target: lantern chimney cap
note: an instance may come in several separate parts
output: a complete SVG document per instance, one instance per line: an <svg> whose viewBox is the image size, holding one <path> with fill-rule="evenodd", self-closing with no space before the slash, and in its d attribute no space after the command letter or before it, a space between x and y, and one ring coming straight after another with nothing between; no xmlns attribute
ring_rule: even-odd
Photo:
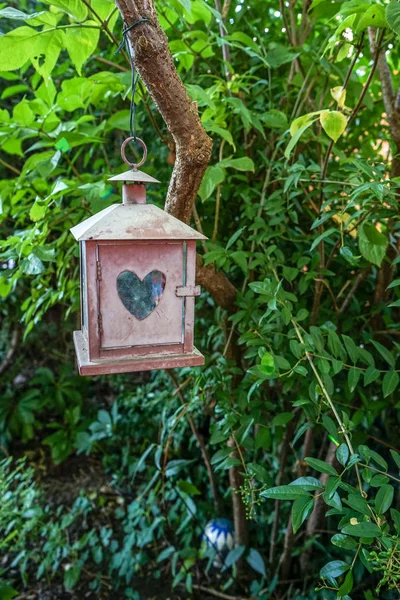
<svg viewBox="0 0 400 600"><path fill-rule="evenodd" d="M159 183L161 182L146 173L142 171L130 169L130 170L125 172L109 178L109 181L122 181L128 183Z"/></svg>

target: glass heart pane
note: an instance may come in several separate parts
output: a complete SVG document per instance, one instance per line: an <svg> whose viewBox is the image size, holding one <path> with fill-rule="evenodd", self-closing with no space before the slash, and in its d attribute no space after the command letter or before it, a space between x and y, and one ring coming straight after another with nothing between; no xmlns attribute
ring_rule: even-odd
<svg viewBox="0 0 400 600"><path fill-rule="evenodd" d="M139 320L143 320L152 313L159 303L162 297L166 283L166 276L158 270L154 270L145 276L142 281L133 271L124 271L117 276L117 289L119 297L127 310Z"/></svg>

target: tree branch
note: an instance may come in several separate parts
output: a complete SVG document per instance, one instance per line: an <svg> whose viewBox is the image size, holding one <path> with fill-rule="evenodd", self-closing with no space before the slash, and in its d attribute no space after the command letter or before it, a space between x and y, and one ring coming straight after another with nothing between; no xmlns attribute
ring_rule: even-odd
<svg viewBox="0 0 400 600"><path fill-rule="evenodd" d="M134 64L152 99L158 108L174 140L176 148L176 159L165 204L165 210L177 218L187 223L190 221L197 193L211 156L212 142L202 126L195 103L191 101L177 72L168 44L167 38L158 21L153 0L115 0L127 27L142 18L149 20L131 29L129 35ZM204 266L202 260L198 255L197 266L197 281L211 294L218 305L233 311L236 290L223 272L216 272L214 265Z"/></svg>
<svg viewBox="0 0 400 600"><path fill-rule="evenodd" d="M169 48L167 38L158 21L153 0L115 0L127 27L144 18L148 20L131 29L129 36L135 66L150 95L158 108L174 140L176 148L176 159L165 205L167 211L186 223L190 221L194 203L203 176L211 156L212 142L201 124L196 105L191 101L177 72Z"/></svg>
<svg viewBox="0 0 400 600"><path fill-rule="evenodd" d="M12 364L14 356L18 348L20 337L20 330L17 326L13 331L11 338L10 346L8 351L4 359L0 364L0 375L6 372Z"/></svg>

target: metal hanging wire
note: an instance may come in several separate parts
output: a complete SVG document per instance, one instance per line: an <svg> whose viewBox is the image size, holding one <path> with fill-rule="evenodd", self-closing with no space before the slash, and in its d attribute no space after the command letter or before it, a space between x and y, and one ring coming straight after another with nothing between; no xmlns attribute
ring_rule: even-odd
<svg viewBox="0 0 400 600"><path fill-rule="evenodd" d="M142 18L132 23L129 27L125 26L122 32L123 39L114 53L115 54L119 53L122 49L125 46L129 59L131 67L131 92L130 115L129 122L130 132L130 136L135 143L137 139L136 131L137 129L136 118L136 113L135 94L139 76L135 69L129 42L128 32L143 22L148 22L147 18Z"/></svg>

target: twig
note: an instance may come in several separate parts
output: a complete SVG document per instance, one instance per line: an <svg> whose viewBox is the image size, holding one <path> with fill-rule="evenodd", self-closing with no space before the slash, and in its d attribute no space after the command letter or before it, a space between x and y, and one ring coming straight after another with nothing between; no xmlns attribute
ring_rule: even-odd
<svg viewBox="0 0 400 600"><path fill-rule="evenodd" d="M93 56L93 59L106 65L121 71L123 72L127 72L130 70L114 62L100 56Z"/></svg>
<svg viewBox="0 0 400 600"><path fill-rule="evenodd" d="M278 475L276 481L277 486L281 485L283 481L285 469L294 427L294 422L292 419L289 423L286 429L284 438L281 445L280 452L280 462ZM280 501L276 499L274 510L274 519L271 531L271 536L269 558L269 563L273 565L275 558L275 554L279 523L280 509Z"/></svg>
<svg viewBox="0 0 400 600"><path fill-rule="evenodd" d="M204 592L208 594L224 600L249 600L249 599L237 596L235 596L229 595L207 587L201 585L194 584L193 583L192 588Z"/></svg>
<svg viewBox="0 0 400 600"><path fill-rule="evenodd" d="M20 338L20 330L17 326L13 331L11 338L10 346L3 361L0 364L0 375L6 372L12 364L14 356L17 350Z"/></svg>
<svg viewBox="0 0 400 600"><path fill-rule="evenodd" d="M387 477L392 479L399 483L400 483L400 479L394 476L389 473L376 468L371 466L372 465L361 463L360 461L359 465L363 467L367 468L373 471L386 476Z"/></svg>
<svg viewBox="0 0 400 600"><path fill-rule="evenodd" d="M187 419L193 434L199 444L203 460L205 464L208 476L216 514L219 514L219 500L217 490L217 486L214 473L211 464L209 455L202 435L198 431L194 422L190 415L186 413L186 417ZM186 403L178 382L175 376L171 370L165 370L175 387L175 391L184 407Z"/></svg>
<svg viewBox="0 0 400 600"><path fill-rule="evenodd" d="M212 237L212 243L215 243L217 238L220 208L220 204L222 187L221 183L217 185L216 202L214 222L214 225ZM219 150L219 160L221 163L223 156L223 151L225 143L224 138L221 142Z"/></svg>
<svg viewBox="0 0 400 600"><path fill-rule="evenodd" d="M339 414L327 390L313 361L313 356L308 352L306 352L306 356L323 394L325 397L333 413L340 428L340 432L343 436L349 449L351 455L355 454L350 438L346 431L345 427ZM300 343L304 345L304 340L296 322L292 319L291 321ZM362 494L362 483L360 473L356 463L355 467L359 488L360 494Z"/></svg>
<svg viewBox="0 0 400 600"><path fill-rule="evenodd" d="M347 309L357 289L361 283L367 276L370 271L369 269L365 269L359 273L350 289L339 310L340 314L344 313Z"/></svg>
<svg viewBox="0 0 400 600"><path fill-rule="evenodd" d="M18 175L22 174L21 173L17 168L0 158L0 164L2 164L2 165L16 173Z"/></svg>
<svg viewBox="0 0 400 600"><path fill-rule="evenodd" d="M217 10L221 15L222 19L218 22L219 28L220 36L222 40L222 53L224 64L224 68L225 78L228 83L232 77L229 67L231 61L230 54L230 48L224 41L226 34L225 21L228 11L229 11L230 1L225 1L223 9L221 6L221 0L215 0L215 5Z"/></svg>

